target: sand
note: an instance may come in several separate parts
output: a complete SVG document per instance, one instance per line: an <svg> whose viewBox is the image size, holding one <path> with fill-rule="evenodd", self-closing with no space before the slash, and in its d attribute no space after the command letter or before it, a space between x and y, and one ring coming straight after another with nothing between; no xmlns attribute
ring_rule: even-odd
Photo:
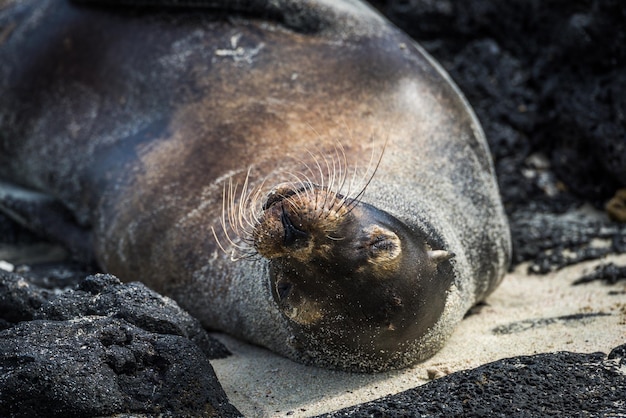
<svg viewBox="0 0 626 418"><path fill-rule="evenodd" d="M626 341L626 281L621 281L614 285L595 282L573 286L574 281L600 263L611 261L620 265L626 265L626 254L578 264L547 275L527 275L527 265L521 265L508 275L500 287L487 299L486 304L478 308L460 324L445 347L428 361L404 370L374 374L359 374L325 370L298 364L274 354L265 349L249 345L222 334L213 334L234 353L228 358L211 362L231 402L247 417L308 417L364 402L421 385L445 374L476 367L482 364L508 357L558 351L586 352L607 352Z"/></svg>

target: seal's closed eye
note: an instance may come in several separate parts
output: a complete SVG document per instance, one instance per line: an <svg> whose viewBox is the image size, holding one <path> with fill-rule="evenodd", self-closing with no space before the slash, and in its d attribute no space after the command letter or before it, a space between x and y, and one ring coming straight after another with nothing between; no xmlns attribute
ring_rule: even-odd
<svg viewBox="0 0 626 418"><path fill-rule="evenodd" d="M390 230L379 225L374 225L364 230L367 239L365 247L367 251L368 261L374 263L388 262L399 256L401 252L401 243L397 234Z"/></svg>

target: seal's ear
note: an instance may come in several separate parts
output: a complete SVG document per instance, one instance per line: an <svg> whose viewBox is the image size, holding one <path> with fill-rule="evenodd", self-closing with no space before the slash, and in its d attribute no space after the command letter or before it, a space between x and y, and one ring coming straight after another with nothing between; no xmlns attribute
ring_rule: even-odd
<svg viewBox="0 0 626 418"><path fill-rule="evenodd" d="M397 258L401 252L401 243L399 238L396 233L386 228L379 225L372 225L364 231L367 237L367 243L366 245L368 257L368 261L375 264L388 263Z"/></svg>
<svg viewBox="0 0 626 418"><path fill-rule="evenodd" d="M436 264L438 264L444 261L446 261L454 257L456 255L453 253L448 251L442 250L432 250L427 252L427 254L430 260Z"/></svg>

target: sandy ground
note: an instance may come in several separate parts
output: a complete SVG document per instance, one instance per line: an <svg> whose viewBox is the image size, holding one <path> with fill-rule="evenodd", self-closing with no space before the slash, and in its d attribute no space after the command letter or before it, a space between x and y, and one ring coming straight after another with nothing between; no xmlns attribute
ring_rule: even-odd
<svg viewBox="0 0 626 418"><path fill-rule="evenodd" d="M601 351L607 353L616 346L626 342L626 284L623 280L614 285L595 282L573 286L573 282L601 262L601 260L578 264L548 275L538 276L526 274L526 266L522 265L506 277L502 284L474 314L469 316L461 323L444 349L426 362L404 370L369 375L339 372L304 366L278 356L264 349L246 344L222 334L214 334L234 353L229 358L212 362L220 381L233 404L247 417L306 417L328 412L402 391L429 382L429 374L439 376L508 357L558 351L589 352ZM602 261L625 265L626 255L608 257ZM577 314L588 314L581 319L571 320L559 318ZM507 333L494 332L499 327L506 329Z"/></svg>

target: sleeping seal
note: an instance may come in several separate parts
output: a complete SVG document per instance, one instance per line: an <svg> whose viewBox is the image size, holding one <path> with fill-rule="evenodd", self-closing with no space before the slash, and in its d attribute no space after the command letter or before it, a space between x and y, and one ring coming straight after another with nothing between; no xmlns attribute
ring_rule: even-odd
<svg viewBox="0 0 626 418"><path fill-rule="evenodd" d="M485 139L473 112L446 74L414 43L364 3L353 0L207 2L213 8L171 9L90 6L61 0L4 0L0 5L0 179L50 195L71 212L81 233L69 233L69 224L57 229L58 238L72 246L90 249L101 268L122 278L138 279L174 299L209 328L227 332L304 363L353 371L379 371L407 366L435 354L470 307L488 295L503 278L510 256L510 239Z"/></svg>

